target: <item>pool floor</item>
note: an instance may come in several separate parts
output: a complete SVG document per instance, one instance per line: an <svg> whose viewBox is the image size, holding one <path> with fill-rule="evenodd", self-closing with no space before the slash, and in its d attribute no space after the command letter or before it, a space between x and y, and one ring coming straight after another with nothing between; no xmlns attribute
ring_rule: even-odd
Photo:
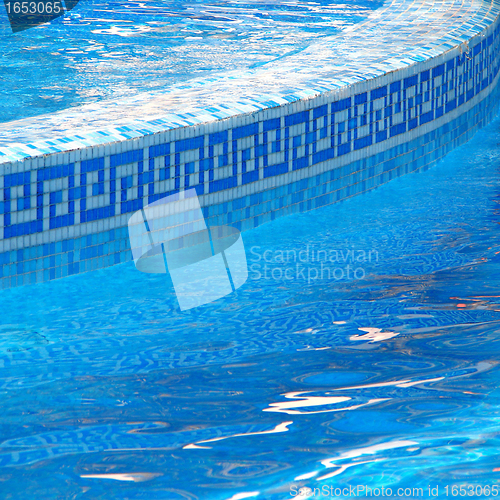
<svg viewBox="0 0 500 500"><path fill-rule="evenodd" d="M131 263L34 286L1 291L2 314L0 330L0 497L7 499L193 499L220 500L249 498L278 499L297 497L300 488L324 488L321 498L350 498L344 493L331 497L328 488L390 488L394 497L399 488L421 488L409 498L452 496L452 486L481 488L498 482L500 466L498 461L500 402L498 397L500 341L500 122L499 118L431 170L402 177L372 192L326 208L277 220L243 234L249 268L249 280L235 293L205 306L180 312L168 277L139 273Z"/></svg>

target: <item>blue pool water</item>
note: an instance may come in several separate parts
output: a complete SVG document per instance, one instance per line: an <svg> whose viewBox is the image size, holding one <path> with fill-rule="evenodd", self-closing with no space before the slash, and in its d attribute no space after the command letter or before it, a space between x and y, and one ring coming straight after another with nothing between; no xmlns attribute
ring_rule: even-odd
<svg viewBox="0 0 500 500"><path fill-rule="evenodd" d="M78 6L64 17L47 24L12 35L4 6L0 5L0 123L57 111L90 103L98 104L107 99L127 98L140 92L161 91L172 85L192 79L252 68L265 64L279 64L279 60L291 53L296 53L322 38L333 35L365 19L368 14L382 5L383 0L357 0L346 3L341 0L319 0L314 2L250 0L240 1L218 0L203 1L161 0L80 0Z"/></svg>
<svg viewBox="0 0 500 500"><path fill-rule="evenodd" d="M291 498L290 488L333 486L404 488L439 488L439 497L445 498L445 487L470 485L481 487L497 483L500 473L498 454L500 425L499 372L500 337L500 118L431 170L402 177L373 192L316 211L286 217L243 234L250 269L249 280L237 292L208 305L180 312L166 275L143 275L130 263L45 284L1 291L2 311L0 333L0 497L7 499L184 499ZM325 267L335 274L327 280Z"/></svg>

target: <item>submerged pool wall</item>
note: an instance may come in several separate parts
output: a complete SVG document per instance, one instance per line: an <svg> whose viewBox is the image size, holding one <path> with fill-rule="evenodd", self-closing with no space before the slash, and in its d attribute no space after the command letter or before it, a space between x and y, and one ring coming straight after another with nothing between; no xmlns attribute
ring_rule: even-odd
<svg viewBox="0 0 500 500"><path fill-rule="evenodd" d="M132 213L160 198L188 188L196 188L208 225L232 225L243 231L282 216L327 205L373 189L399 176L427 168L472 137L476 131L495 117L499 100L500 25L496 11L496 20L477 35L435 56L394 71L332 91L279 106L271 102L267 109L197 125L168 130L114 143L0 163L0 282L2 288L41 282L89 271L132 260L128 239L127 222Z"/></svg>

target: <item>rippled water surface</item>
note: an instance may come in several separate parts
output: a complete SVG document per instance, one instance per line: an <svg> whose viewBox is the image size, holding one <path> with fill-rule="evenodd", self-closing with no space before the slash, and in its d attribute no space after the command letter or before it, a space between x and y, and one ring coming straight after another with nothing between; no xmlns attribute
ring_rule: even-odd
<svg viewBox="0 0 500 500"><path fill-rule="evenodd" d="M218 75L227 71L252 68L264 64L279 64L279 59L302 50L319 39L332 35L365 19L368 14L382 5L383 0L321 0L312 2L260 0L220 0L198 1L157 0L80 0L78 6L64 17L45 25L15 34L11 33L3 3L0 9L0 123L52 112L87 103L97 103L105 99L126 98L140 92L166 89L171 85L194 78Z"/></svg>
<svg viewBox="0 0 500 500"><path fill-rule="evenodd" d="M403 488L439 488L439 496L445 498L446 485L494 485L499 479L500 402L496 389L500 381L498 362L500 351L500 123L499 119L433 169L401 178L373 192L330 207L281 219L243 234L250 268L249 280L236 293L202 307L180 313L166 275L144 275L130 263L49 283L1 292L0 365L0 497L7 499L240 499L244 498L287 499L301 487L342 487Z"/></svg>

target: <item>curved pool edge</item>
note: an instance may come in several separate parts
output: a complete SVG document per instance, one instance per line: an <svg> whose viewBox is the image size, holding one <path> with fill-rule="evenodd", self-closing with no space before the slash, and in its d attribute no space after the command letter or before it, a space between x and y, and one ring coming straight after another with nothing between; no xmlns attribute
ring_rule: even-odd
<svg viewBox="0 0 500 500"><path fill-rule="evenodd" d="M57 152L0 164L0 185L3 195L0 255L2 288L46 281L133 260L128 244L127 221L133 212L162 197L195 186L209 225L232 225L243 231L288 214L318 208L370 190L404 174L428 168L453 149L467 141L496 115L499 88L500 38L499 3L495 0L468 3L475 6L473 26L466 17L464 32L477 31L475 35L465 39L459 24L436 45L411 58L396 69L377 69L381 74L374 76L367 70L365 79L319 93L313 90L301 99L248 112L199 123L146 134L106 145L93 145L66 152ZM18 146L17 155L27 155Z"/></svg>

